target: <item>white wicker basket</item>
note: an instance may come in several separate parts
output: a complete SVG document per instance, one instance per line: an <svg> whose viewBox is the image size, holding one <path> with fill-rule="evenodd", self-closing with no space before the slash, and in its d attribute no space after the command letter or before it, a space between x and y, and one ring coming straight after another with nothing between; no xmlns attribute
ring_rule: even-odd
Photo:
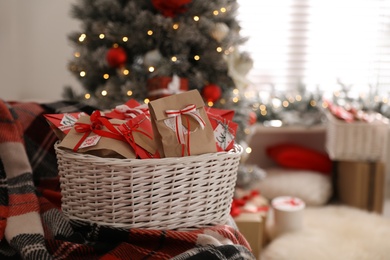
<svg viewBox="0 0 390 260"><path fill-rule="evenodd" d="M382 161L386 160L387 143L388 135L388 123L378 120L371 123L363 122L354 122L348 123L338 119L329 113L327 114L328 122L326 133L326 149L331 159L336 160L365 161Z"/></svg>
<svg viewBox="0 0 390 260"><path fill-rule="evenodd" d="M147 159L119 159L103 158L85 154L76 153L58 148L56 143L55 148L57 156L62 198L62 210L70 218L116 227L131 228L160 229L188 229L226 223L230 214L230 208L233 196L242 147L237 145L232 151L177 158Z"/></svg>

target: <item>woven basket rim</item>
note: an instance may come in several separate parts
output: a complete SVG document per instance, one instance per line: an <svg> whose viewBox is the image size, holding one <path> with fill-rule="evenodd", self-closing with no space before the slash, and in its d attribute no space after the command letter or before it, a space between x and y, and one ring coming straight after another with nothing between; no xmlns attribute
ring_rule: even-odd
<svg viewBox="0 0 390 260"><path fill-rule="evenodd" d="M65 148L58 147L60 141L57 141L54 145L55 151L61 151L62 153L66 153L68 157L73 155L76 159L82 157L86 159L96 160L98 162L107 163L108 158L113 164L118 163L132 163L133 165L142 164L154 164L177 163L183 160L188 159L195 159L199 160L209 158L216 156L233 156L231 155L237 156L243 154L243 148L240 144L235 144L231 150L227 151L223 151L212 153L206 153L198 155L195 155L180 157L151 158L142 159L134 158L124 158L102 157L96 156L91 154L75 152L69 149Z"/></svg>

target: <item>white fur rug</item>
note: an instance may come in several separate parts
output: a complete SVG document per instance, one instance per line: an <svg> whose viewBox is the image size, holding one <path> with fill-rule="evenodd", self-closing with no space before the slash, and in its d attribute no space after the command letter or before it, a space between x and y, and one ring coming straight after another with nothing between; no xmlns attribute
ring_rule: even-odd
<svg viewBox="0 0 390 260"><path fill-rule="evenodd" d="M261 260L385 260L390 259L390 218L386 218L380 215L345 206L325 206L327 207L311 208L305 209L304 218L305 227L302 230L294 233L285 234L274 239L270 243L263 251L261 256Z"/></svg>

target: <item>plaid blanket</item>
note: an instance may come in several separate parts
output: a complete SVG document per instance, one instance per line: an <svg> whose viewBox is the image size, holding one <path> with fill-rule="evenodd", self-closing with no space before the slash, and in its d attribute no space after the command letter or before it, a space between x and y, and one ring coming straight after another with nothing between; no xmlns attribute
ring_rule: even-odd
<svg viewBox="0 0 390 260"><path fill-rule="evenodd" d="M70 220L61 212L61 199L59 181L57 174L57 165L53 145L57 139L42 115L46 113L59 113L83 111L90 114L95 108L76 103L64 102L59 102L47 104L12 102L7 102L0 100L0 259L103 259L175 259L179 260L190 259L255 259L246 240L237 230L227 225L188 231L133 229L118 229L86 222Z"/></svg>

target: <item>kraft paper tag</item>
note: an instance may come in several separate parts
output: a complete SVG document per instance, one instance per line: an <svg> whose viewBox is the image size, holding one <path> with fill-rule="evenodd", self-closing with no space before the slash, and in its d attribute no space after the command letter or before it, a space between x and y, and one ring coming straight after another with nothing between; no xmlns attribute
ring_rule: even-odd
<svg viewBox="0 0 390 260"><path fill-rule="evenodd" d="M215 139L217 143L217 144L223 151L227 150L227 148L232 146L233 143L235 138L233 134L229 131L229 128L221 123L220 122L216 128L215 127L214 133Z"/></svg>

